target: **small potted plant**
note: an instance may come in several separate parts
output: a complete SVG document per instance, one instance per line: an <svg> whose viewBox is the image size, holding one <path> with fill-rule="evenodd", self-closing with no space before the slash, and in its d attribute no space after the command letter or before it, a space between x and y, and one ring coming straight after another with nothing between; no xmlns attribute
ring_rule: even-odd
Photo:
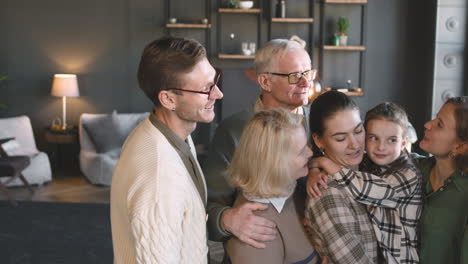
<svg viewBox="0 0 468 264"><path fill-rule="evenodd" d="M225 3L225 7L228 8L236 8L240 7L238 5L238 0L227 0Z"/></svg>
<svg viewBox="0 0 468 264"><path fill-rule="evenodd" d="M350 26L348 18L344 17L339 17L336 24L336 33L339 37L340 41L339 42L341 46L346 46L347 44L347 38L348 40L347 32Z"/></svg>

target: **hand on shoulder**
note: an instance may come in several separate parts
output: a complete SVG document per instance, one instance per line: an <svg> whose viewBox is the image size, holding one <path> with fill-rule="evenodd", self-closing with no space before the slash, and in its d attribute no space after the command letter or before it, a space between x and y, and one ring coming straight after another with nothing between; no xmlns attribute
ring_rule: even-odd
<svg viewBox="0 0 468 264"><path fill-rule="evenodd" d="M252 212L259 210L266 210L269 205L256 202L247 202L237 207L225 210L221 216L221 225L224 230L231 233L243 242L257 248L264 248L267 246L263 242L270 241L276 238L276 225L271 221L265 218L256 215Z"/></svg>

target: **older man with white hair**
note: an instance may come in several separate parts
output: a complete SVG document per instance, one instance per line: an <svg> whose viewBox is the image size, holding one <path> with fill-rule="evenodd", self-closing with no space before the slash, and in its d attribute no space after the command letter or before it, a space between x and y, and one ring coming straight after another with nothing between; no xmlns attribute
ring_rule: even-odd
<svg viewBox="0 0 468 264"><path fill-rule="evenodd" d="M255 59L255 67L258 83L261 89L261 93L254 105L222 121L216 130L211 146L205 170L208 189L208 228L210 240L225 241L234 235L244 242L257 248L265 248L265 242L274 239L276 232L274 223L262 217L254 215L254 211L267 209L267 205L255 202L248 202L237 208L232 207L237 195L236 190L229 186L225 172L230 163L244 127L256 112L266 109L279 108L287 109L294 113L305 116L303 124L310 139L308 125L309 121L308 112L306 105L308 101L309 91L316 74L316 70L312 68L311 60L309 55L302 45L295 41L283 39L274 39L265 44L257 53Z"/></svg>

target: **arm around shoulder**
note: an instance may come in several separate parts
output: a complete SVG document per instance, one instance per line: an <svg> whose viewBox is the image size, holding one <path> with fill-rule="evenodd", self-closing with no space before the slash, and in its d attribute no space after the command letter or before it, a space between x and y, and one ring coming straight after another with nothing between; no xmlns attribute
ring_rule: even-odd
<svg viewBox="0 0 468 264"><path fill-rule="evenodd" d="M347 186L350 194L360 203L372 205L378 204L380 207L395 208L398 204L396 199L402 198L414 195L419 190L421 183L421 177L414 169L408 168L403 168L383 177L368 173L344 168L332 176L339 184Z"/></svg>

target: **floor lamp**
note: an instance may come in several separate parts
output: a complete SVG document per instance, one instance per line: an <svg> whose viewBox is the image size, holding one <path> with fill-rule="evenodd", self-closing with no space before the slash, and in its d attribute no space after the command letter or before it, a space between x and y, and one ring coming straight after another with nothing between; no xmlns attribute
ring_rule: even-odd
<svg viewBox="0 0 468 264"><path fill-rule="evenodd" d="M56 96L62 97L62 105L63 109L62 114L62 130L67 130L66 115L66 97L79 97L79 90L78 86L77 77L75 74L55 74L53 81L51 95Z"/></svg>

